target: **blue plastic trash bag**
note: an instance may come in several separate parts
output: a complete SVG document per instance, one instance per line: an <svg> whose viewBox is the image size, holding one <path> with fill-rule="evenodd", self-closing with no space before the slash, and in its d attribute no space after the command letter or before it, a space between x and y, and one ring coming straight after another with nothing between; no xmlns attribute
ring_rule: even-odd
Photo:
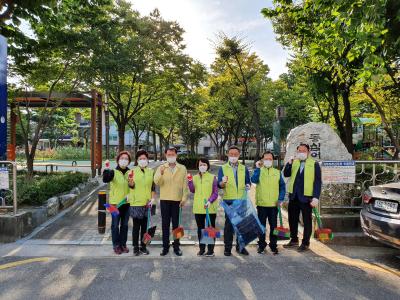
<svg viewBox="0 0 400 300"><path fill-rule="evenodd" d="M259 235L265 233L265 228L260 222L258 218L257 213L251 201L246 193L246 199L230 200L228 201L233 203L231 205L224 201L221 201L220 204L224 209L226 215L229 219L234 229L237 236L240 250L241 250L247 245L254 240L258 238Z"/></svg>

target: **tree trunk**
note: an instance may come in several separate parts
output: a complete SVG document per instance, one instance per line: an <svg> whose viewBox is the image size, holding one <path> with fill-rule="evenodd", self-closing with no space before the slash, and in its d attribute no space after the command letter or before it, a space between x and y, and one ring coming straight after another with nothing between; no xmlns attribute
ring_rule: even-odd
<svg viewBox="0 0 400 300"><path fill-rule="evenodd" d="M346 134L343 123L340 116L339 101L339 97L336 84L332 84L331 89L332 87L333 101L333 105L331 102L330 104L332 107L332 112L339 135L340 138L342 142L346 145Z"/></svg>
<svg viewBox="0 0 400 300"><path fill-rule="evenodd" d="M196 154L195 147L195 142L191 142L190 149L190 154L192 155Z"/></svg>
<svg viewBox="0 0 400 300"><path fill-rule="evenodd" d="M119 152L124 151L125 145L125 124L117 124L118 128L118 148Z"/></svg>
<svg viewBox="0 0 400 300"><path fill-rule="evenodd" d="M160 160L163 160L163 139L161 134L159 134L159 146Z"/></svg>
<svg viewBox="0 0 400 300"><path fill-rule="evenodd" d="M33 166L34 160L34 156L30 155L29 155L26 157L27 161L27 179L29 179L29 180L33 178L34 167Z"/></svg>
<svg viewBox="0 0 400 300"><path fill-rule="evenodd" d="M354 150L353 141L352 134L353 136L353 129L351 111L351 104L349 98L350 94L350 90L347 86L342 93L342 97L344 108L345 133L346 139L345 145L349 153L353 154Z"/></svg>
<svg viewBox="0 0 400 300"><path fill-rule="evenodd" d="M139 144L139 135L140 134L136 133L134 135L135 142L134 149L134 153L137 153Z"/></svg>
<svg viewBox="0 0 400 300"><path fill-rule="evenodd" d="M155 131L152 131L153 147L154 156L154 160L157 161L157 148L156 139L156 135Z"/></svg>
<svg viewBox="0 0 400 300"><path fill-rule="evenodd" d="M371 100L376 107L381 118L381 119L384 129L388 135L391 141L391 142L395 148L395 152L393 158L395 160L399 158L400 146L396 137L394 134L392 129L389 124L387 120L386 115L382 107L375 97L369 92L367 87L365 85L363 89L365 93Z"/></svg>

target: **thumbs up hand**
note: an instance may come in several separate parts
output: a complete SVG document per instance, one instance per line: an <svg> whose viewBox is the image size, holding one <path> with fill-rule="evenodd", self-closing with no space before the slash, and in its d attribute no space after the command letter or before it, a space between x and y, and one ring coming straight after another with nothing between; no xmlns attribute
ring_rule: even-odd
<svg viewBox="0 0 400 300"><path fill-rule="evenodd" d="M134 170L130 170L129 172L128 179L130 185L133 185L134 183Z"/></svg>
<svg viewBox="0 0 400 300"><path fill-rule="evenodd" d="M107 170L111 169L110 168L110 162L111 161L107 160L106 159L104 169Z"/></svg>

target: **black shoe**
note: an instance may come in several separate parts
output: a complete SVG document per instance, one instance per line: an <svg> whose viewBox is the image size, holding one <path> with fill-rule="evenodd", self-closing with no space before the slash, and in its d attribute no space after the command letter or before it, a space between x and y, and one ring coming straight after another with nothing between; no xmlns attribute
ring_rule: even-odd
<svg viewBox="0 0 400 300"><path fill-rule="evenodd" d="M207 257L214 257L215 255L213 251L208 250L206 254L204 255Z"/></svg>
<svg viewBox="0 0 400 300"><path fill-rule="evenodd" d="M261 247L259 246L257 250L257 253L262 254L266 253L265 252L265 247Z"/></svg>
<svg viewBox="0 0 400 300"><path fill-rule="evenodd" d="M297 248L299 246L299 242L298 241L290 240L288 244L283 245L284 248Z"/></svg>
<svg viewBox="0 0 400 300"><path fill-rule="evenodd" d="M140 251L143 255L149 255L150 254L149 251L148 251L146 246L141 246Z"/></svg>
<svg viewBox="0 0 400 300"><path fill-rule="evenodd" d="M179 249L174 249L174 252L176 256L182 256L183 254L181 250Z"/></svg>
<svg viewBox="0 0 400 300"><path fill-rule="evenodd" d="M165 256L169 253L169 249L163 249L160 254L160 256Z"/></svg>
<svg viewBox="0 0 400 300"><path fill-rule="evenodd" d="M231 256L231 250L229 250L225 249L224 252L224 256Z"/></svg>
<svg viewBox="0 0 400 300"><path fill-rule="evenodd" d="M236 250L239 254L247 256L249 255L249 253L244 247L241 251L237 248Z"/></svg>
<svg viewBox="0 0 400 300"><path fill-rule="evenodd" d="M309 246L302 244L298 247L297 251L300 252L304 252L308 250L309 250Z"/></svg>
<svg viewBox="0 0 400 300"><path fill-rule="evenodd" d="M200 249L198 253L197 252L197 256L203 256L205 254L205 250L204 249Z"/></svg>
<svg viewBox="0 0 400 300"><path fill-rule="evenodd" d="M140 254L140 252L139 247L134 247L134 256L139 256Z"/></svg>
<svg viewBox="0 0 400 300"><path fill-rule="evenodd" d="M272 253L275 255L277 255L279 252L277 248L278 247L272 247L270 248Z"/></svg>

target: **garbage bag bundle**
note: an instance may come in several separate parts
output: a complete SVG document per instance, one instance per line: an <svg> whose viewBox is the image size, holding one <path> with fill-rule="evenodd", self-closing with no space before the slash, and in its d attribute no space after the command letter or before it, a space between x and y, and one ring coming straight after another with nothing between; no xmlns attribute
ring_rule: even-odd
<svg viewBox="0 0 400 300"><path fill-rule="evenodd" d="M265 233L265 228L260 222L258 218L257 213L250 199L246 195L244 199L231 200L227 201L220 201L221 205L224 209L225 213L229 219L234 229L237 236L240 250L241 250L248 244L254 240L258 238L259 235Z"/></svg>

